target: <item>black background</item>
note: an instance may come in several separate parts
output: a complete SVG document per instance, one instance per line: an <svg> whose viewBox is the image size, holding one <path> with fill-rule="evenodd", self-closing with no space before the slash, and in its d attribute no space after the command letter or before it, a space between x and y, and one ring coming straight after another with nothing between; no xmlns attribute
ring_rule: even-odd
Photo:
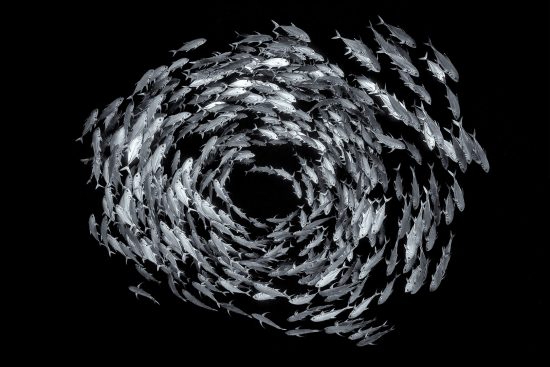
<svg viewBox="0 0 550 367"><path fill-rule="evenodd" d="M18 119L26 134L34 134L37 143L27 146L33 156L29 159L22 151L20 169L35 179L20 186L29 192L39 181L42 189L30 198L40 226L23 227L17 245L32 252L32 265L20 257L14 262L20 267L14 278L21 303L13 317L16 326L13 339L26 347L20 357L34 356L78 361L113 356L120 360L188 362L189 355L210 362L257 364L272 362L324 363L331 357L343 364L391 361L416 361L429 364L460 359L475 362L479 357L496 361L513 356L535 358L549 341L543 317L547 312L548 229L549 145L549 8L531 5L493 6L444 2L416 4L405 2L337 1L295 2L181 2L177 6L154 1L141 5L100 5L93 3L27 9L32 39L12 39L21 49L15 62L31 61L30 81L18 84L27 90L23 97L37 101L34 112L22 111L29 119ZM145 300L136 300L126 287L137 279L121 258L110 258L88 233L87 216L99 206L91 186L85 185L89 172L79 161L88 152L74 141L90 111L130 92L144 71L170 61L168 51L195 37L207 37L210 50L225 50L225 45L234 39L234 32L270 32L273 18L281 24L295 23L312 35L313 45L330 55L343 53L328 40L337 28L342 34L368 36L365 26L379 14L390 23L404 27L417 41L429 38L452 59L461 74L459 93L466 128L476 130L478 139L487 151L492 171L485 175L479 167L472 167L464 179L466 210L456 219L452 261L446 278L438 292L399 297L389 305L397 331L384 338L378 347L358 348L344 338L326 335L293 338L238 316L209 312L173 299L168 290L156 289L160 307Z"/></svg>

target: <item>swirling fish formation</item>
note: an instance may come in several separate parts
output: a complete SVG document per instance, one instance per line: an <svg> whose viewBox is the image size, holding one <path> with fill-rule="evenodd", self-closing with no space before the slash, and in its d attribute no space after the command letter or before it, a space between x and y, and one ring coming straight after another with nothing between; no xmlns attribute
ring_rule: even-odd
<svg viewBox="0 0 550 367"><path fill-rule="evenodd" d="M102 110L94 110L85 123L82 139L91 135L92 157L88 159L97 189L104 191L101 219L89 218L90 233L111 253L122 254L146 281L159 282L160 276L178 298L209 310L222 310L250 317L295 337L321 331L345 336L360 346L372 344L394 327L375 319L378 310L397 289L415 295L424 285L432 292L440 285L449 262L453 235L449 228L456 210L465 210L464 196L457 179L472 161L489 171L487 156L475 137L463 128L458 97L451 89L460 78L449 58L428 42L426 50L413 57L420 47L406 32L381 20L377 27L370 25L371 46L359 39L346 38L337 32L333 42L340 42L357 72L349 75L311 47L309 34L294 25L276 26L271 35L257 33L240 37L228 50L203 59L175 58L171 65L149 70L137 83L131 97L116 99ZM300 205L292 212L269 218L255 218L236 205L227 186L236 168L258 175L268 175L289 185ZM284 145L293 151L297 169L290 171L273 159L271 164L260 164L256 157L265 148ZM171 52L194 54L207 40L196 39ZM128 287L137 295L156 301L141 285Z"/></svg>

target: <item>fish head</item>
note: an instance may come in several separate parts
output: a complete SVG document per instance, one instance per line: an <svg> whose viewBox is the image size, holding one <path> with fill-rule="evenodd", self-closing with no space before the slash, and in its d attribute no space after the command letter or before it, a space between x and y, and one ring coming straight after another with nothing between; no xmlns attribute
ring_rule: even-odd
<svg viewBox="0 0 550 367"><path fill-rule="evenodd" d="M419 75L419 73L417 69L415 68L406 68L407 73L408 73L413 76L418 77Z"/></svg>
<svg viewBox="0 0 550 367"><path fill-rule="evenodd" d="M451 79L456 82L460 81L459 80L459 79L458 75L455 75L457 74L451 71L449 71L448 74Z"/></svg>

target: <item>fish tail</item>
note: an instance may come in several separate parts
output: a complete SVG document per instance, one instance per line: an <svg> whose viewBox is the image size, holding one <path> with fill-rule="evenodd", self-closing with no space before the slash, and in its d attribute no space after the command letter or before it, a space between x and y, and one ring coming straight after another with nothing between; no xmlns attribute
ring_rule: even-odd
<svg viewBox="0 0 550 367"><path fill-rule="evenodd" d="M274 31L281 26L273 20L271 20L274 25L275 28L272 30Z"/></svg>
<svg viewBox="0 0 550 367"><path fill-rule="evenodd" d="M379 14L378 17L380 22L376 25L384 25L385 23Z"/></svg>
<svg viewBox="0 0 550 367"><path fill-rule="evenodd" d="M337 30L335 30L336 34L337 35L331 38L333 39L341 39L341 36Z"/></svg>
<svg viewBox="0 0 550 367"><path fill-rule="evenodd" d="M427 54L423 57L419 58L419 60L427 60L428 58L428 52L425 53Z"/></svg>
<svg viewBox="0 0 550 367"><path fill-rule="evenodd" d="M432 42L430 38L428 38L428 41L424 44L426 45L432 48L433 48L433 46Z"/></svg>

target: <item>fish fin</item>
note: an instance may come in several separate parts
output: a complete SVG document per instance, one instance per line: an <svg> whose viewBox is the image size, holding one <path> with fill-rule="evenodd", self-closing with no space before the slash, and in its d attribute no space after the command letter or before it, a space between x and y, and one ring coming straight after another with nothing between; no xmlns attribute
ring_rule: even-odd
<svg viewBox="0 0 550 367"><path fill-rule="evenodd" d="M430 38L428 38L428 42L425 42L424 44L432 48L434 48L434 47Z"/></svg>
<svg viewBox="0 0 550 367"><path fill-rule="evenodd" d="M335 29L336 34L337 35L331 38L333 39L340 39L342 38L338 31L336 30Z"/></svg>
<svg viewBox="0 0 550 367"><path fill-rule="evenodd" d="M385 25L385 23L379 14L378 17L380 21L377 25Z"/></svg>
<svg viewBox="0 0 550 367"><path fill-rule="evenodd" d="M427 54L423 57L419 58L419 60L427 60L428 58L428 52L425 53Z"/></svg>

